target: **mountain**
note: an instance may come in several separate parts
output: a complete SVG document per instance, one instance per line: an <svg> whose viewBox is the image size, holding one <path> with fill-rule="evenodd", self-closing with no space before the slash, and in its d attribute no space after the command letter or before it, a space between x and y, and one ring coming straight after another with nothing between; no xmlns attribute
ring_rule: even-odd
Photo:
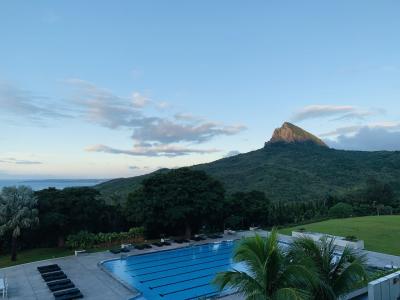
<svg viewBox="0 0 400 300"><path fill-rule="evenodd" d="M270 144L277 143L308 143L317 145L325 147L328 147L322 140L310 133L295 125L288 122L285 122L280 128L276 128L273 133L272 137L268 143Z"/></svg>
<svg viewBox="0 0 400 300"><path fill-rule="evenodd" d="M400 151L381 151L375 152L338 150L329 148L317 137L290 123L284 123L281 128L275 130L273 136L261 149L225 158L209 163L192 166L195 170L203 170L223 183L228 193L255 190L263 191L273 201L286 200L290 201L320 199L331 193L342 193L365 184L368 178L373 177L390 184L398 195L400 195ZM114 195L118 198L124 198L131 191L139 187L142 180L152 174L142 176L112 180L96 186L105 196ZM164 169L156 172L165 172L169 170Z"/></svg>

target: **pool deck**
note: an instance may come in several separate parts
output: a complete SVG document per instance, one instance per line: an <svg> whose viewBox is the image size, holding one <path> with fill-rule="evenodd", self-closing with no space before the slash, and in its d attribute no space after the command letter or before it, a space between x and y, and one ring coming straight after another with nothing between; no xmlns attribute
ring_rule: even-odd
<svg viewBox="0 0 400 300"><path fill-rule="evenodd" d="M100 300L98 299L111 300L118 299L127 300L139 295L139 293L133 289L129 289L113 278L99 267L98 263L105 260L121 258L121 255L117 255L106 252L100 252L76 256L71 256L26 264L0 269L0 277L6 276L9 283L9 299L22 300L42 300L55 299L47 287L36 268L37 266L55 263L59 264L62 269L67 275L81 291L85 299ZM388 265L400 265L400 257L386 254L367 251L362 251L367 255L369 264L381 267ZM198 242L193 242L192 245L197 245L225 240L230 240L253 235L255 232L245 231L232 235L225 235L223 239L209 240ZM133 250L128 254L131 255L154 252L161 250L174 249L187 246L189 244L178 244L174 243L170 246L166 246L161 248L155 247L145 250ZM239 300L244 298L237 295L222 298L225 300ZM284 242L291 242L292 238L289 236L280 235L280 240ZM267 231L256 231L261 235L267 235Z"/></svg>

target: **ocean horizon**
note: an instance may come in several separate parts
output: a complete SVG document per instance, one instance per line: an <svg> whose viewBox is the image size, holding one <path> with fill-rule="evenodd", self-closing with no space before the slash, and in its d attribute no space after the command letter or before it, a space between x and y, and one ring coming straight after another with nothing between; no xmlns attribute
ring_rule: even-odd
<svg viewBox="0 0 400 300"><path fill-rule="evenodd" d="M59 189L62 189L68 187L75 187L92 186L106 181L110 179L0 179L0 190L4 187L13 186L20 186L22 185L31 187L32 189L36 191L52 187Z"/></svg>

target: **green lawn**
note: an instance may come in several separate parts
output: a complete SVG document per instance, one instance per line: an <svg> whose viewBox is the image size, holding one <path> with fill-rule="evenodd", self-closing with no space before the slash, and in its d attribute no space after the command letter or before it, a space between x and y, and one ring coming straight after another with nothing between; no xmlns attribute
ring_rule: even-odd
<svg viewBox="0 0 400 300"><path fill-rule="evenodd" d="M372 251L380 252L397 255L400 255L400 215L394 215L392 216L372 216L330 220L304 225L287 228L280 230L280 233L291 235L291 231L295 229L304 228L308 231L326 233L334 235L345 236L353 235L360 239L364 240L365 248Z"/></svg>
<svg viewBox="0 0 400 300"><path fill-rule="evenodd" d="M27 250L21 251L17 253L17 261L13 263L10 259L10 254L4 254L0 256L0 268L5 267L36 261L54 258L62 257L74 254L71 250L63 248L36 248L38 249Z"/></svg>

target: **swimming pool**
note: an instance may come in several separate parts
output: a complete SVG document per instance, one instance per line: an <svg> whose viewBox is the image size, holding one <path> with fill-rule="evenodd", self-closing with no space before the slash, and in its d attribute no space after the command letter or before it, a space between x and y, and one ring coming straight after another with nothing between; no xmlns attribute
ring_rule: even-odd
<svg viewBox="0 0 400 300"><path fill-rule="evenodd" d="M197 299L201 297L207 297L219 294L217 289L211 282L217 273L234 268L244 270L244 266L233 262L232 257L235 242L231 241L225 241L223 242L193 246L132 256L122 259L107 261L103 263L104 268L120 280L141 292L144 297L149 300L164 299L184 300ZM225 290L224 293L229 293L229 290Z"/></svg>

